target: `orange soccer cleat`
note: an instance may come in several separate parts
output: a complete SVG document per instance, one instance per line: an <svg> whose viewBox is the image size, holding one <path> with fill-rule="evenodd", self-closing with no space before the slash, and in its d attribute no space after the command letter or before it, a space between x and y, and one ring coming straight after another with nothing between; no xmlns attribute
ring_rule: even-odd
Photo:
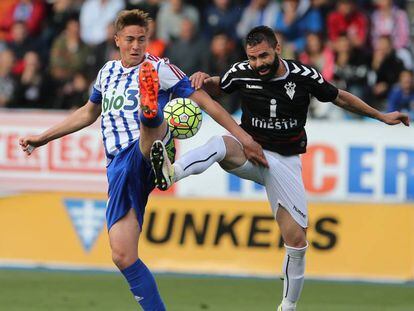
<svg viewBox="0 0 414 311"><path fill-rule="evenodd" d="M158 108L158 98L159 82L158 73L150 62L146 61L140 66L139 73L140 104L143 115L147 118L151 119L157 116Z"/></svg>

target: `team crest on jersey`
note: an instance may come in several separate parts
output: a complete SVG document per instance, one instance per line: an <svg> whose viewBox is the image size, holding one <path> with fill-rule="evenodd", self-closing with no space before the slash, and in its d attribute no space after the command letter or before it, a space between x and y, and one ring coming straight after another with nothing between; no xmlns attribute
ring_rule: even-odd
<svg viewBox="0 0 414 311"><path fill-rule="evenodd" d="M293 99L295 92L295 90L296 84L292 82L289 82L285 84L284 87L286 90L287 95L291 98L289 99Z"/></svg>

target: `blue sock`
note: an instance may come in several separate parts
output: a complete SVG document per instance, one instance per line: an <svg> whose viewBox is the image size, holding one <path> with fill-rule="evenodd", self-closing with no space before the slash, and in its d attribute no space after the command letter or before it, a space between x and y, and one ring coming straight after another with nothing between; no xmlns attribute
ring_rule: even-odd
<svg viewBox="0 0 414 311"><path fill-rule="evenodd" d="M159 105L158 108L157 114L155 117L151 118L146 118L142 111L140 111L139 118L141 123L148 127L154 128L159 127L162 123L164 119L163 112Z"/></svg>
<svg viewBox="0 0 414 311"><path fill-rule="evenodd" d="M140 304L144 311L165 311L166 309L164 304L160 296L154 277L144 263L139 259L136 262L127 268L121 271L124 276L130 285L130 289L134 296L137 301Z"/></svg>

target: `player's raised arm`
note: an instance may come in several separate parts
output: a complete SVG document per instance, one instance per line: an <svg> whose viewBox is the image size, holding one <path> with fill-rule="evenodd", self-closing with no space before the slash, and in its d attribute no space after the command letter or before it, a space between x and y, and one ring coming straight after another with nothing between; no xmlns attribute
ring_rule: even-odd
<svg viewBox="0 0 414 311"><path fill-rule="evenodd" d="M243 146L244 151L246 158L256 165L260 165L268 167L268 163L264 155L262 147L258 143L253 140L253 138L238 125L227 111L218 103L211 98L205 91L200 89L194 92L190 97L190 98L199 104L201 108L205 111L217 122L221 125L240 141Z"/></svg>
<svg viewBox="0 0 414 311"><path fill-rule="evenodd" d="M34 135L23 137L19 139L19 143L23 151L29 156L33 151L34 147L38 147L44 145L53 140L64 136L77 131L94 123L99 116L101 112L101 106L94 103L89 100L85 105L81 107L71 114L65 119L60 123L59 123L38 135Z"/></svg>
<svg viewBox="0 0 414 311"><path fill-rule="evenodd" d="M392 112L388 113L383 113L373 108L356 96L346 91L339 89L338 96L333 102L338 106L349 111L376 119L390 125L394 125L402 123L407 126L409 126L409 119L408 115L397 111Z"/></svg>

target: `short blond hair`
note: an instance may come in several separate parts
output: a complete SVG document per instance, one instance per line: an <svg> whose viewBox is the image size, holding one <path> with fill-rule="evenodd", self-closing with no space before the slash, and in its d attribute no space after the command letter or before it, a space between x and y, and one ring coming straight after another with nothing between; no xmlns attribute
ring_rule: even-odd
<svg viewBox="0 0 414 311"><path fill-rule="evenodd" d="M117 33L126 27L126 26L135 25L143 27L147 30L148 30L149 24L152 19L149 16L149 14L141 10L137 9L132 9L134 10L123 10L119 12L116 20L115 21L115 29L116 33Z"/></svg>

